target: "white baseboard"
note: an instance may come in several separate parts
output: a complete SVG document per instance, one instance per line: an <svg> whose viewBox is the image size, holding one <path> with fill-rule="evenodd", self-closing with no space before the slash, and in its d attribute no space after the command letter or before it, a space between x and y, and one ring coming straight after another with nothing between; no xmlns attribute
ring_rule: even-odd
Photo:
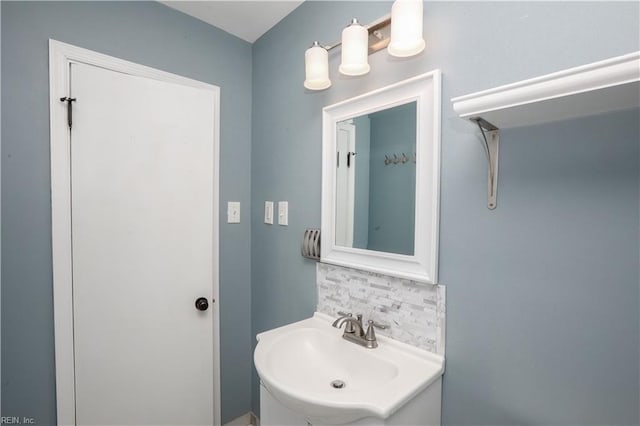
<svg viewBox="0 0 640 426"><path fill-rule="evenodd" d="M225 424L224 426L259 426L259 421L253 412L248 412L237 418Z"/></svg>

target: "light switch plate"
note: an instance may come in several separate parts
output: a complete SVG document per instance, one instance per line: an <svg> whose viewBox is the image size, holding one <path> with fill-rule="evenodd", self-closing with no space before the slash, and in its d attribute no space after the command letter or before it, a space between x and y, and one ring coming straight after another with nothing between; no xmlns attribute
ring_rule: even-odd
<svg viewBox="0 0 640 426"><path fill-rule="evenodd" d="M274 205L273 201L265 201L264 222L266 224L273 224Z"/></svg>
<svg viewBox="0 0 640 426"><path fill-rule="evenodd" d="M240 223L240 202L236 202L230 201L228 203L227 218L227 222L230 223Z"/></svg>
<svg viewBox="0 0 640 426"><path fill-rule="evenodd" d="M281 225L287 226L288 224L288 202L286 201L282 201L278 202L278 224Z"/></svg>

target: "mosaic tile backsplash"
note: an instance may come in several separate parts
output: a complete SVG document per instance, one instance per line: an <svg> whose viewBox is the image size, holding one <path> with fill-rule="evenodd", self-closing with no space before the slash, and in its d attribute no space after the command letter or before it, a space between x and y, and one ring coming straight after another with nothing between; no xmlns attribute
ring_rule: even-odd
<svg viewBox="0 0 640 426"><path fill-rule="evenodd" d="M432 285L360 270L317 262L318 311L337 318L337 311L343 311L363 314L364 320L372 319L390 327L386 330L376 330L377 334L384 335L400 341L444 356L445 340L445 287L441 285Z"/></svg>

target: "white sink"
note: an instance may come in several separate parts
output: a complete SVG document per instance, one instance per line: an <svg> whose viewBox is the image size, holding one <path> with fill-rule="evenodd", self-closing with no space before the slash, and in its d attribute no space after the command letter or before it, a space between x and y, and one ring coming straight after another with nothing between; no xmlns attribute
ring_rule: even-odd
<svg viewBox="0 0 640 426"><path fill-rule="evenodd" d="M310 421L327 424L344 424L368 417L386 419L441 376L444 371L444 357L381 336L377 336L379 345L376 349L368 349L342 339L342 331L330 326L333 318L316 312L312 318L258 334L258 343L254 355L255 366L263 384L274 397L291 410L300 414ZM330 386L333 380L342 380L346 385L341 390Z"/></svg>

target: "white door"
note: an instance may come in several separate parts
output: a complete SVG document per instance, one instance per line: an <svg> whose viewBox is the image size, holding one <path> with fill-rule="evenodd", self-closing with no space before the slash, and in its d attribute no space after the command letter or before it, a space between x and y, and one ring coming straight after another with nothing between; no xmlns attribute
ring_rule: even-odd
<svg viewBox="0 0 640 426"><path fill-rule="evenodd" d="M73 124L71 134L71 159L73 314L76 425L212 425L214 416L213 373L214 358L212 298L215 269L213 238L214 148L214 100L210 91L116 72L93 66L73 63L70 70L70 91L73 98ZM195 301L203 296L210 306L207 310L196 310Z"/></svg>
<svg viewBox="0 0 640 426"><path fill-rule="evenodd" d="M355 124L348 122L338 122L336 128L336 147L337 151L336 172L336 233L335 237L336 245L340 246L353 247L354 225L355 181Z"/></svg>

